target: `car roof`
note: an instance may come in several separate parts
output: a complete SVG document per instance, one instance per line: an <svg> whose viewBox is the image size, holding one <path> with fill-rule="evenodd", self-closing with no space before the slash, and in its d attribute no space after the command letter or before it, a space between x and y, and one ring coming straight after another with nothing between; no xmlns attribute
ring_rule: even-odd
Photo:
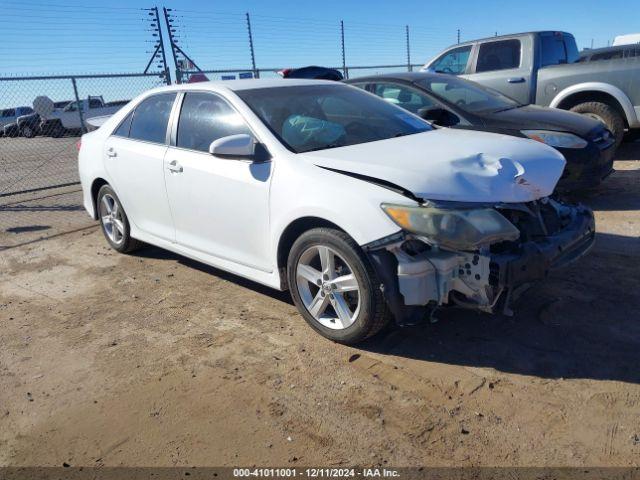
<svg viewBox="0 0 640 480"><path fill-rule="evenodd" d="M548 30L544 30L540 31L532 31L516 33L500 35L501 36L493 36L475 39L464 42L461 42L458 44L451 45L442 51L447 50L456 47L463 46L467 46L473 44L477 42L496 41L520 36L533 35L544 33L558 33L564 35L568 35L573 36L571 33L562 31Z"/></svg>
<svg viewBox="0 0 640 480"><path fill-rule="evenodd" d="M224 90L239 91L253 89L267 88L288 87L325 84L328 85L336 85L337 82L325 80L298 79L269 78L271 79L243 79L199 82L188 84L179 84L157 88L155 91L173 91L204 90L219 91Z"/></svg>
<svg viewBox="0 0 640 480"><path fill-rule="evenodd" d="M383 79L391 80L393 79L411 82L424 79L430 79L434 80L440 78L451 79L451 75L432 72L420 71L422 72L401 72L389 73L374 75L369 75L361 77L350 78L349 80L345 80L345 83L354 83L367 80L385 80Z"/></svg>

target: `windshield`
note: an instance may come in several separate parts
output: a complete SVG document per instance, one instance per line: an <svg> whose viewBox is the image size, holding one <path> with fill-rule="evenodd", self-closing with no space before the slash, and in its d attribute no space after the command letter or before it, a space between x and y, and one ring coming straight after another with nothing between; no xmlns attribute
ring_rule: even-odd
<svg viewBox="0 0 640 480"><path fill-rule="evenodd" d="M427 122L366 92L351 86L337 85L311 85L241 90L235 92L261 119L287 148L297 153L333 148L381 140L428 131L432 128Z"/></svg>
<svg viewBox="0 0 640 480"><path fill-rule="evenodd" d="M415 84L431 92L444 100L457 106L465 111L473 113L487 113L516 108L522 105L516 101L494 90L456 77L446 76L436 76L422 79L416 81Z"/></svg>

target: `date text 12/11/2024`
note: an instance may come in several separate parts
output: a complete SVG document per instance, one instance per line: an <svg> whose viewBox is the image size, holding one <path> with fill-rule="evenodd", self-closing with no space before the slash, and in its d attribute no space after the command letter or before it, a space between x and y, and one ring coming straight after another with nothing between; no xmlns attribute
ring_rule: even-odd
<svg viewBox="0 0 640 480"><path fill-rule="evenodd" d="M313 478L354 478L358 477L367 478L398 478L400 474L398 470L385 468L364 468L360 469L350 468L307 468L303 469L285 468L238 468L233 470L233 476L239 478L243 477L286 478L302 477Z"/></svg>

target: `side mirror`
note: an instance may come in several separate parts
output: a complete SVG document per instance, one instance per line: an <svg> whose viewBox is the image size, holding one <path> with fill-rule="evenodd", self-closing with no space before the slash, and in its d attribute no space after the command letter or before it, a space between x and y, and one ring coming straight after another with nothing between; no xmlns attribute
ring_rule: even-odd
<svg viewBox="0 0 640 480"><path fill-rule="evenodd" d="M422 118L440 126L449 126L456 125L459 121L456 115L443 108L439 107L425 107L418 110L418 115Z"/></svg>
<svg viewBox="0 0 640 480"><path fill-rule="evenodd" d="M209 149L209 153L215 156L223 158L234 158L253 159L255 152L255 140L251 135L245 134L238 134L219 138L211 143Z"/></svg>

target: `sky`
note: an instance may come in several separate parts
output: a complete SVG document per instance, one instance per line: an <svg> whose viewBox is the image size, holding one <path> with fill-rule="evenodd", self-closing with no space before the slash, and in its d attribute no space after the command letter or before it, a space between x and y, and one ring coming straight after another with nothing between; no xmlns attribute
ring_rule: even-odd
<svg viewBox="0 0 640 480"><path fill-rule="evenodd" d="M579 48L606 46L616 35L640 32L640 18L637 14L637 0L579 1L538 0L534 2L456 0L445 2L431 2L427 0L364 1L344 0L247 0L219 1L89 0L82 2L75 0L0 0L0 76L134 72L141 72L151 57L155 43L153 17L147 9L154 6L170 8L177 42L201 69L246 69L252 66L245 13L250 13L256 65L260 68L281 68L314 64L342 66L340 21L344 21L345 59L349 66L405 65L407 61L406 30L408 25L411 63L423 64L443 48L456 42L459 28L461 41L488 36L532 30L563 30L575 34ZM41 92L57 100L67 99L73 92L70 81L0 82L0 106L27 102ZM107 100L128 98L158 83L158 77L144 78L78 80L79 96L103 94ZM167 61L173 71L172 55L167 47ZM166 30L161 12L161 23L166 41ZM365 74L373 70L353 71Z"/></svg>

